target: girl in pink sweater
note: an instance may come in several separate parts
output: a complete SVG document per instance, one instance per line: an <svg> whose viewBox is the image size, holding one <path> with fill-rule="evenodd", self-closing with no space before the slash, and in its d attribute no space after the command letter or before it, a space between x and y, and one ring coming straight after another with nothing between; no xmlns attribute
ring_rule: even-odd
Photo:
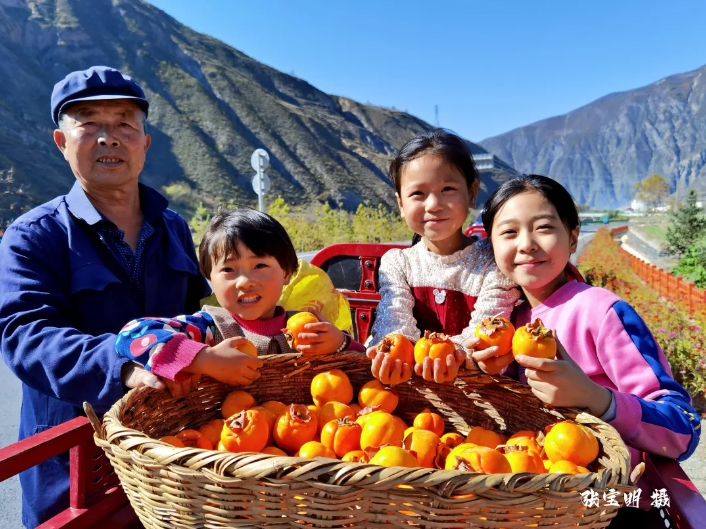
<svg viewBox="0 0 706 529"><path fill-rule="evenodd" d="M256 347L259 355L285 353L323 354L346 350L365 351L364 347L324 318L318 311L311 309L320 321L306 324L299 335L296 350L291 350L282 332L286 325L288 314L277 303L284 288L298 268L296 252L288 235L281 224L267 214L248 209L239 209L232 211L220 211L213 217L199 246L199 259L201 271L210 281L220 307L205 306L196 314L164 318L141 318L128 323L119 334L115 345L118 354L139 362L152 372L169 381L179 381L194 375L204 374L229 384L248 385L258 378L261 360L249 356L237 349L249 339Z"/></svg>
<svg viewBox="0 0 706 529"><path fill-rule="evenodd" d="M690 456L697 446L700 432L698 416L692 407L690 396L673 378L666 358L647 326L631 306L610 291L571 280L566 273L571 254L576 250L579 234L579 218L573 199L562 185L544 176L530 175L506 182L488 199L483 212L483 223L491 241L498 269L522 288L525 300L513 313L514 325L520 326L540 318L547 327L554 330L559 345L557 359L541 359L518 355L514 365L512 354L495 356L495 348L472 352L471 357L488 373L499 373L509 365L508 372L530 385L534 394L548 405L584 408L614 426L631 449L633 465L639 462L639 450L681 460ZM478 342L469 339L465 345L471 349Z"/></svg>

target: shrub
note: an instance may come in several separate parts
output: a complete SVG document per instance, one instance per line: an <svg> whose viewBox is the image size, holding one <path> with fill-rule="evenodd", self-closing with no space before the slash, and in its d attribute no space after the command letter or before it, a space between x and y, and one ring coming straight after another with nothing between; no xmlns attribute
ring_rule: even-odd
<svg viewBox="0 0 706 529"><path fill-rule="evenodd" d="M334 243L347 242L378 243L411 240L412 234L397 212L389 211L381 205L374 207L368 203L360 204L354 214L341 209L335 209L327 204L306 208L292 207L286 203L282 197L278 197L269 207L268 213L281 223L289 235L297 252L317 250ZM206 208L200 204L189 224L196 244L200 241L210 217Z"/></svg>
<svg viewBox="0 0 706 529"><path fill-rule="evenodd" d="M704 341L702 329L706 326L706 321L701 315L690 317L685 309L671 304L660 298L657 293L641 281L633 271L627 258L618 248L607 229L600 229L579 257L579 267L587 281L596 286L601 286L612 291L632 305L640 315L652 332L668 359L674 376L692 396L699 411L704 411L703 400L706 390L706 356L704 352Z"/></svg>

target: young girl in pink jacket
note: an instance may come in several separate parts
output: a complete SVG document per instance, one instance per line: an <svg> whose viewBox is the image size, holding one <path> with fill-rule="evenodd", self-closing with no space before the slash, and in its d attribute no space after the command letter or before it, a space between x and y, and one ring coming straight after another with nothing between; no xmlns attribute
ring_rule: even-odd
<svg viewBox="0 0 706 529"><path fill-rule="evenodd" d="M633 465L639 462L639 450L683 461L691 455L699 442L699 418L692 407L690 396L673 378L666 358L647 326L630 305L608 290L571 280L566 272L571 254L576 250L579 234L579 218L573 199L563 186L548 177L530 175L506 182L488 199L483 214L483 223L492 245L496 263L501 272L521 287L525 300L513 313L514 324L519 327L540 317L546 327L554 330L559 345L557 359L541 359L520 355L513 360L512 353L495 357L496 347L472 352L471 357L488 373L499 373L504 369L531 386L533 393L547 405L584 408L614 426L631 450ZM464 344L471 349L478 341L471 339Z"/></svg>

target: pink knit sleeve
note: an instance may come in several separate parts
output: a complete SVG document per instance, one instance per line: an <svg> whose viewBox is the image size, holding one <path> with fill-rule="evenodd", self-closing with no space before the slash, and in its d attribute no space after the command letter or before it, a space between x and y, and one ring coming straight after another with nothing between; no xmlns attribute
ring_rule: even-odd
<svg viewBox="0 0 706 529"><path fill-rule="evenodd" d="M152 373L176 382L186 377L179 376L181 371L189 366L200 351L207 347L207 345L190 339L185 335L179 334L164 344L151 354L149 361Z"/></svg>

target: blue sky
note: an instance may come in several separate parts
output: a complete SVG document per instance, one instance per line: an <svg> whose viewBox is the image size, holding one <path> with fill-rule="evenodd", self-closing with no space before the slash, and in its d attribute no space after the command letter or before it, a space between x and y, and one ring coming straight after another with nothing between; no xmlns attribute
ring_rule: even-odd
<svg viewBox="0 0 706 529"><path fill-rule="evenodd" d="M407 111L433 124L435 104L439 106L439 123L475 142L529 123L573 110L609 93L643 86L669 75L692 70L706 64L706 3L702 0L584 0L438 0L433 2L414 0L201 0L148 0L184 24L215 37L262 62L303 79L325 92Z"/></svg>

